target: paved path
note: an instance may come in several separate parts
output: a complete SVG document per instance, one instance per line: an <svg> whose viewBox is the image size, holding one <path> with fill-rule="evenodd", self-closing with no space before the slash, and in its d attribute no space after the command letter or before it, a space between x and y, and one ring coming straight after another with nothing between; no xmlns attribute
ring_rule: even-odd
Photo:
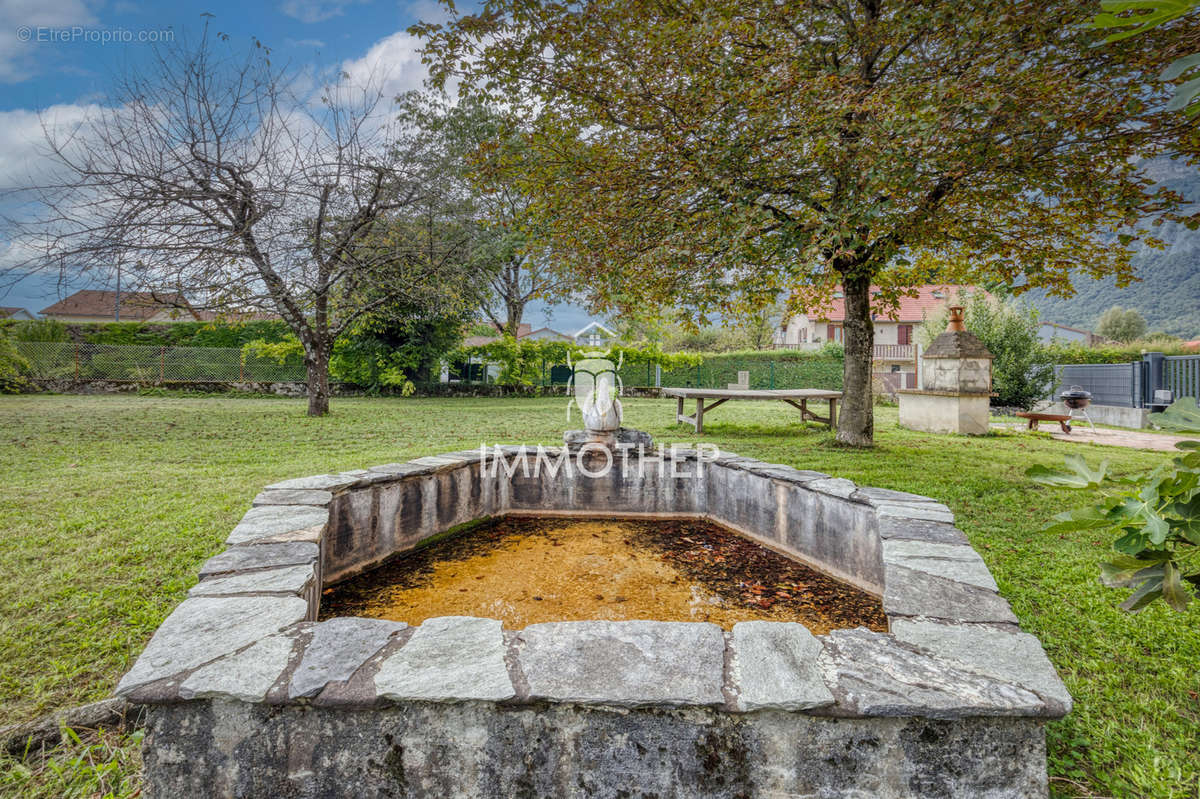
<svg viewBox="0 0 1200 799"><path fill-rule="evenodd" d="M1079 443L1087 443L1147 450L1178 452L1175 447L1176 442L1187 440L1200 440L1200 434L1187 436L1129 430L1098 428L1094 431L1077 425L1073 427L1072 431L1069 435L1058 431L1050 432L1054 439ZM992 426L1007 429L1026 430L1026 424L997 423Z"/></svg>

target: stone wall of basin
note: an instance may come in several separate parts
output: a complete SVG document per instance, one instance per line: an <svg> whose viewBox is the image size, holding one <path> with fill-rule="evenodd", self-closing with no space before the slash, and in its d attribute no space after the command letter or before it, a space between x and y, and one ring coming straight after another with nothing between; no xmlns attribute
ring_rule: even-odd
<svg viewBox="0 0 1200 799"><path fill-rule="evenodd" d="M472 520L513 513L559 515L705 517L745 534L875 594L883 593L883 566L877 507L882 496L859 492L853 483L825 475L722 453L708 461L692 450L652 452L645 457L618 459L606 470L607 460L598 456L558 461L562 451L554 449L539 464L535 455L510 452L501 460L474 450L370 468L347 487L316 477L284 482L278 486L324 486L332 490L323 562L326 585L357 574L428 539ZM895 498L895 504L918 502L923 514L949 521L952 517L944 506L912 495ZM268 503L278 487L271 487L256 501Z"/></svg>
<svg viewBox="0 0 1200 799"><path fill-rule="evenodd" d="M1044 797L1045 778L1036 765L1046 759L1042 742L1023 721L1006 719L975 719L952 722L916 719L831 720L768 711L737 719L710 711L634 710L555 705L538 708L517 705L499 713L487 706L457 703L404 703L373 711L265 706L215 700L161 709L151 716L145 786L149 796L316 797L351 796L367 799L412 796L512 799L663 797L678 799L740 799L744 797L921 797ZM262 768L297 750L305 752L303 766ZM230 751L254 766L232 768ZM185 769L175 757L187 757ZM169 739L170 747L152 745Z"/></svg>
<svg viewBox="0 0 1200 799"><path fill-rule="evenodd" d="M268 486L227 539L227 549L202 565L200 581L162 625L116 690L151 710L144 769L149 796L617 796L1026 797L1046 795L1043 722L1069 712L1071 700L1036 638L1022 632L980 556L969 546L947 507L930 499L723 453L708 463L691 450L650 454L598 476L521 468L531 457L512 447L483 459L473 450L344 473L301 478ZM494 619L438 617L415 627L377 619L341 618L316 623L321 588L474 519L510 513L708 517L881 596L891 631L841 630L815 637L799 623L745 622L728 631L707 623L585 621L541 624L510 632Z"/></svg>

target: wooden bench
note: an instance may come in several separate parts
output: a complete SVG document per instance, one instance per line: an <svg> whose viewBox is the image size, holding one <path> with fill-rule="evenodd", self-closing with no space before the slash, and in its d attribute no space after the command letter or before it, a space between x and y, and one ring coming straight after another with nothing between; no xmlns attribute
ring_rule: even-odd
<svg viewBox="0 0 1200 799"><path fill-rule="evenodd" d="M832 430L837 424L837 402L842 398L842 392L812 389L771 390L665 388L661 392L663 396L671 396L677 399L676 421L692 424L696 433L703 433L704 413L730 400L768 400L781 401L800 410L803 419L826 423ZM808 400L823 400L829 403L829 417L821 417L807 409ZM689 399L695 399L696 407L693 415L684 415L684 402Z"/></svg>
<svg viewBox="0 0 1200 799"><path fill-rule="evenodd" d="M1070 433L1072 428L1070 422L1072 418L1069 414L1057 414L1026 412L1015 412L1017 417L1028 419L1028 430L1038 430L1039 421L1058 422L1063 433Z"/></svg>

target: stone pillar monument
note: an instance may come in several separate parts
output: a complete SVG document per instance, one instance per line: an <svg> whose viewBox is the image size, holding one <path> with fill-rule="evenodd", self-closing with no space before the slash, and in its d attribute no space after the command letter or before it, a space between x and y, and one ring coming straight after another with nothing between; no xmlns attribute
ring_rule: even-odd
<svg viewBox="0 0 1200 799"><path fill-rule="evenodd" d="M924 353L921 368L921 388L901 390L899 394L899 421L902 427L925 432L981 435L987 433L991 392L991 369L993 356L976 336L965 329L962 306L950 307L950 320L947 330L936 338Z"/></svg>

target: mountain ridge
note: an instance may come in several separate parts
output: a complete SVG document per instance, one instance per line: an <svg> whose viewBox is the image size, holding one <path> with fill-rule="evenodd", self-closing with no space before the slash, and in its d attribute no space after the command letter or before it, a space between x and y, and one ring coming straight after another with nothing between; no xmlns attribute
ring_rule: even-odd
<svg viewBox="0 0 1200 799"><path fill-rule="evenodd" d="M1133 261L1139 280L1123 288L1117 288L1113 278L1097 280L1080 275L1073 281L1076 292L1072 298L1049 297L1041 290L1032 290L1024 296L1039 312L1043 321L1094 330L1100 315L1113 305L1136 309L1144 316L1151 332L1161 331L1187 339L1200 338L1200 231L1191 231L1178 223L1166 223L1153 233L1166 244L1165 249L1155 249L1142 244L1136 245ZM1189 200L1200 203L1200 171L1181 162L1161 159L1146 165L1146 172L1160 185L1176 190Z"/></svg>

